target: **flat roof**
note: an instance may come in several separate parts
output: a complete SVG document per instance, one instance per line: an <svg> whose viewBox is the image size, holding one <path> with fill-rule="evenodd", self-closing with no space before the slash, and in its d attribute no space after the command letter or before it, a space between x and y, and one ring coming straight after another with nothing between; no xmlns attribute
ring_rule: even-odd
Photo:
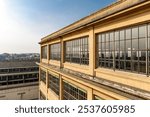
<svg viewBox="0 0 150 117"><path fill-rule="evenodd" d="M37 66L36 61L3 61L5 62L0 62L0 69L4 69L7 68L5 69L12 68L20 68L33 67L38 67L38 64Z"/></svg>

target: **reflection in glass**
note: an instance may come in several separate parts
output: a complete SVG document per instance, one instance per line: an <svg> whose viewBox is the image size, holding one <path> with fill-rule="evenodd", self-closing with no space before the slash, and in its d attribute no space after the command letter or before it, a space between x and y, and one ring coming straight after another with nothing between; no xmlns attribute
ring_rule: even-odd
<svg viewBox="0 0 150 117"><path fill-rule="evenodd" d="M131 51L131 40L126 40L126 51Z"/></svg>
<svg viewBox="0 0 150 117"><path fill-rule="evenodd" d="M136 26L125 29L117 30L111 32L103 33L98 35L98 50L99 52L102 51L99 55L99 66L110 68L110 66L114 66L113 69L129 70L130 72L145 73L146 73L146 68L147 48L146 44L148 44L150 49L150 23L149 25L148 23L148 27L147 29L145 25ZM100 41L100 35L102 35L103 41L104 42ZM149 36L148 40L149 40L147 43L147 35L148 36ZM149 61L150 59L150 51L149 53ZM102 60L101 58L102 56ZM148 29L148 32L147 30ZM105 40L107 41L104 41ZM149 45L148 43L149 42Z"/></svg>
<svg viewBox="0 0 150 117"><path fill-rule="evenodd" d="M121 31L120 32L120 40L124 40L125 38L125 31L123 30Z"/></svg>
<svg viewBox="0 0 150 117"><path fill-rule="evenodd" d="M126 70L131 70L131 62L130 61L126 61Z"/></svg>
<svg viewBox="0 0 150 117"><path fill-rule="evenodd" d="M55 60L60 60L60 43L55 43L57 44L50 45L50 59ZM66 49L69 50L69 48Z"/></svg>
<svg viewBox="0 0 150 117"><path fill-rule="evenodd" d="M119 31L116 31L115 34L115 40L119 40Z"/></svg>
<svg viewBox="0 0 150 117"><path fill-rule="evenodd" d="M132 38L135 39L133 38L138 38L138 27L134 27L136 28L132 28Z"/></svg>
<svg viewBox="0 0 150 117"><path fill-rule="evenodd" d="M47 59L47 46L43 46L41 49L41 56L43 59Z"/></svg>
<svg viewBox="0 0 150 117"><path fill-rule="evenodd" d="M139 68L141 73L146 73L146 63L144 62L140 62L139 64Z"/></svg>
<svg viewBox="0 0 150 117"><path fill-rule="evenodd" d="M146 37L146 26L144 25L142 26L140 26L139 29L139 37L141 38L142 37Z"/></svg>
<svg viewBox="0 0 150 117"><path fill-rule="evenodd" d="M86 37L82 38L66 42L66 52L65 61L73 63L88 65L89 63L89 56L88 41L88 37L84 38Z"/></svg>
<svg viewBox="0 0 150 117"><path fill-rule="evenodd" d="M145 50L146 49L146 45L145 38L143 39L139 39L139 50Z"/></svg>
<svg viewBox="0 0 150 117"><path fill-rule="evenodd" d="M131 29L126 29L126 39L131 39Z"/></svg>
<svg viewBox="0 0 150 117"><path fill-rule="evenodd" d="M133 50L138 50L138 39L133 39L132 42L132 50L135 51Z"/></svg>
<svg viewBox="0 0 150 117"><path fill-rule="evenodd" d="M120 41L120 50L124 50L125 48L125 41Z"/></svg>
<svg viewBox="0 0 150 117"><path fill-rule="evenodd" d="M132 51L132 59L134 60L138 60L138 51Z"/></svg>
<svg viewBox="0 0 150 117"><path fill-rule="evenodd" d="M132 64L133 68L133 72L134 71L138 72L138 62L133 62Z"/></svg>

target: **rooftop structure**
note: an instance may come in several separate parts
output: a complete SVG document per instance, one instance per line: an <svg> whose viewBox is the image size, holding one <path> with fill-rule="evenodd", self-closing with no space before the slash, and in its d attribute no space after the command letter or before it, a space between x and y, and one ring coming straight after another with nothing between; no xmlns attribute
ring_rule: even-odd
<svg viewBox="0 0 150 117"><path fill-rule="evenodd" d="M38 99L38 67L35 62L36 61L18 61L8 62L4 61L6 62L0 62L0 99L20 99Z"/></svg>

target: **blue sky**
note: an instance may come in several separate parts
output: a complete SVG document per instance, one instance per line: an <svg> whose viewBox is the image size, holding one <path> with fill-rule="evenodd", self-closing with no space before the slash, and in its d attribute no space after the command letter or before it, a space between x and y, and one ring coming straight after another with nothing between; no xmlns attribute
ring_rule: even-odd
<svg viewBox="0 0 150 117"><path fill-rule="evenodd" d="M61 28L70 24L104 7L117 0L0 0L0 13L2 18L0 18L0 53L8 52L9 53L26 53L39 52L39 47L38 43L42 37L43 37L51 33L56 31Z"/></svg>

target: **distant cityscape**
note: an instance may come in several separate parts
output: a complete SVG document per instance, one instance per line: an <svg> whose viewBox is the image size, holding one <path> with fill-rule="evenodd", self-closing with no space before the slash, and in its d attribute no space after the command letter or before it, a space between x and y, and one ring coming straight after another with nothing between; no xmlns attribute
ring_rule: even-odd
<svg viewBox="0 0 150 117"><path fill-rule="evenodd" d="M17 54L3 53L4 54L0 54L0 61L25 61L28 60L26 61L32 60L30 61L35 60L39 60L40 56L40 54L38 53L29 53Z"/></svg>

